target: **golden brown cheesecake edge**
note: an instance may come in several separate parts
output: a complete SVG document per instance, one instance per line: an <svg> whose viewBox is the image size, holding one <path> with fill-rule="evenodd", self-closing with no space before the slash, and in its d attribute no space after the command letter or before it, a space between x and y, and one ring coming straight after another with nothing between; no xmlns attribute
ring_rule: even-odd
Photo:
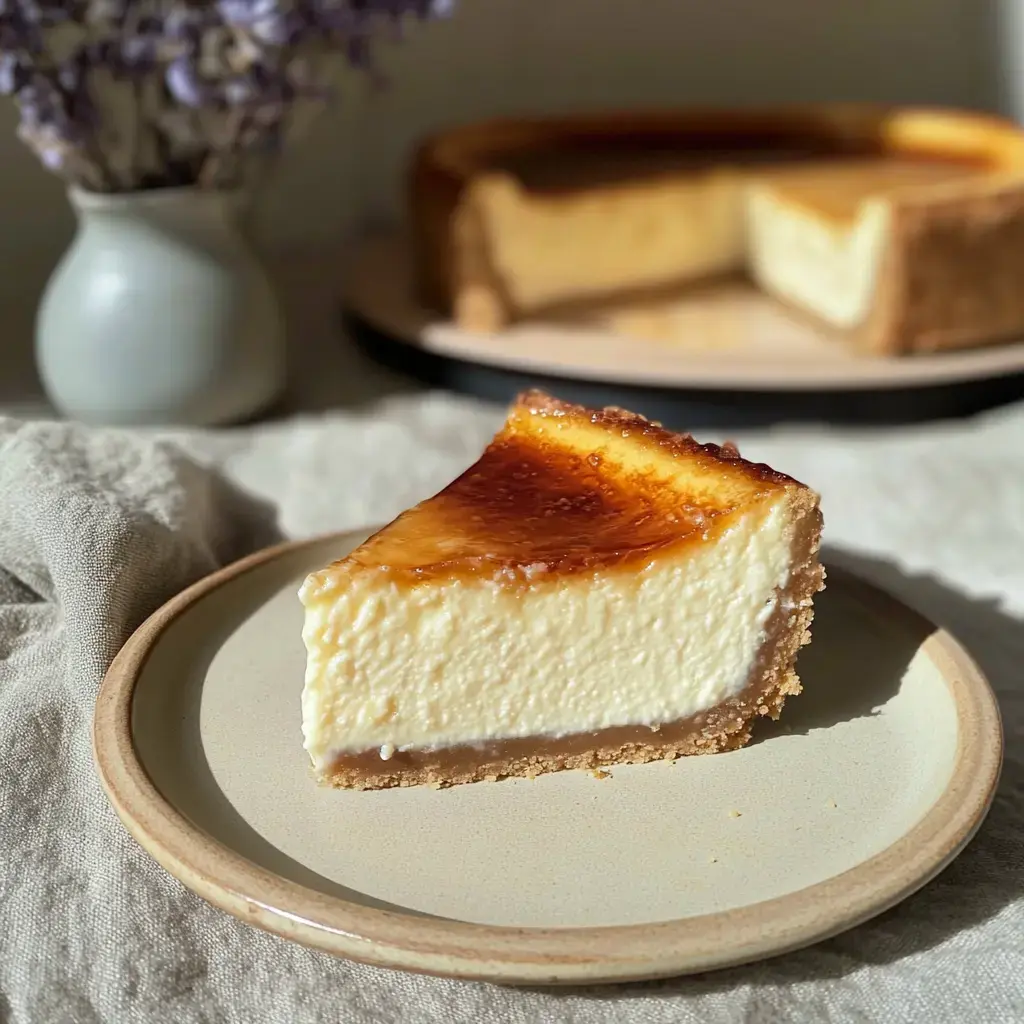
<svg viewBox="0 0 1024 1024"><path fill-rule="evenodd" d="M393 581L408 585L491 572L495 582L509 586L603 569L630 570L660 552L698 539L733 512L739 499L748 505L782 488L804 488L798 481L767 466L744 460L734 447L697 442L691 435L674 433L640 415L615 407L592 409L556 399L537 389L519 394L504 425L475 464L430 499L405 512L347 556L322 571L372 571L384 567ZM684 505L670 482L680 458L716 483L715 495ZM643 467L622 467L601 446L627 436L630 449L646 451ZM559 430L567 424L593 433L593 446L585 451L569 450L557 441ZM401 524L396 537L391 525Z"/></svg>

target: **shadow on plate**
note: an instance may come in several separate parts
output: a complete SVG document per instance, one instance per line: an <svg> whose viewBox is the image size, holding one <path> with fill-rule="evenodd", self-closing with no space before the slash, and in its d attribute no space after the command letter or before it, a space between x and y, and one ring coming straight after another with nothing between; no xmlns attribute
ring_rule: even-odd
<svg viewBox="0 0 1024 1024"><path fill-rule="evenodd" d="M1024 658L1024 623L1002 612L995 601L972 599L929 577L909 576L890 562L832 549L827 559L878 585L951 632L972 652L998 695L1008 739L1002 777L989 815L976 837L960 856L932 882L891 910L850 931L812 947L755 964L666 981L585 988L539 989L554 1001L572 996L598 1000L657 998L674 995L696 997L745 986L772 987L815 980L844 978L870 965L892 964L943 944L962 931L987 922L1024 894L1024 864L1019 853L1024 826L1024 748L1012 738L1024 727L1024 690L1019 681ZM875 690L869 697L851 697L846 707L852 714L871 713L870 705L885 692ZM856 671L845 677L856 686Z"/></svg>
<svg viewBox="0 0 1024 1024"><path fill-rule="evenodd" d="M899 629L879 630L879 613L876 606L863 605L859 599L855 582L849 587L838 587L840 576L849 576L841 555L826 549L822 556L830 575L826 589L815 598L815 616L812 629L815 642L801 651L798 667L804 687L800 696L788 700L780 721L765 719L755 725L752 744L769 741L780 735L804 734L842 722L875 715L898 691L911 660L935 627L925 618L901 609ZM850 649L866 635L871 637L871 650ZM851 629L853 618L864 618L863 629Z"/></svg>

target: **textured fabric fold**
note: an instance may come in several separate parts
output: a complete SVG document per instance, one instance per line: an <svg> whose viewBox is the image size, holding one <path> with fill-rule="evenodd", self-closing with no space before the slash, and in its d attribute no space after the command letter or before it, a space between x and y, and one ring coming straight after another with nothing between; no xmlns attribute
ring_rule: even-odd
<svg viewBox="0 0 1024 1024"><path fill-rule="evenodd" d="M151 611L191 582L277 537L273 507L244 493L167 442L137 440L115 431L92 431L57 423L27 424L6 420L0 422L0 735L4 761L0 779L0 864L0 982L13 1020L123 1020L96 986L104 942L96 929L112 913L107 944L119 946L118 929L129 925L140 891L130 880L151 868L123 832L106 805L93 771L90 737L92 707L102 675L119 646ZM63 985L70 972L90 981L84 987Z"/></svg>

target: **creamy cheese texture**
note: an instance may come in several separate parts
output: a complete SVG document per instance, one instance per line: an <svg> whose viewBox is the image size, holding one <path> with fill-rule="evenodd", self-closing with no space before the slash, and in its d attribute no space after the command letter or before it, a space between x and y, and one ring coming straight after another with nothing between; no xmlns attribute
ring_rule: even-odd
<svg viewBox="0 0 1024 1024"><path fill-rule="evenodd" d="M611 203L604 193L585 192L553 201L528 195L508 182L490 182L476 198L489 256L514 307L523 310L541 308L546 304L615 291L674 285L736 270L743 266L744 248L743 177L737 172L718 170L638 189L622 188Z"/></svg>
<svg viewBox="0 0 1024 1024"><path fill-rule="evenodd" d="M873 308L880 266L890 234L890 206L885 200L866 200L853 222L825 219L797 204L787 204L769 189L754 189L748 204L749 252L751 274L760 287L844 330L861 324Z"/></svg>
<svg viewBox="0 0 1024 1024"><path fill-rule="evenodd" d="M335 755L377 749L385 760L402 748L447 746L535 735L555 736L621 725L666 723L698 713L745 689L766 625L789 575L793 526L784 501L741 514L710 541L691 543L656 556L646 568L574 575L517 586L467 578L410 585L394 583L385 569L310 578L299 593L307 611L303 635L308 655L302 710L305 745L317 770L326 771Z"/></svg>
<svg viewBox="0 0 1024 1024"><path fill-rule="evenodd" d="M717 172L618 197L611 212L605 195L586 193L554 203L528 197L508 183L492 184L477 200L492 261L514 306L528 310L572 296L700 279L747 268L760 287L842 329L858 325L872 308L880 263L890 231L890 205L885 199L865 197L852 218L823 217L813 206L790 201L769 182L747 181L738 173ZM587 239L585 260L577 259L581 239Z"/></svg>

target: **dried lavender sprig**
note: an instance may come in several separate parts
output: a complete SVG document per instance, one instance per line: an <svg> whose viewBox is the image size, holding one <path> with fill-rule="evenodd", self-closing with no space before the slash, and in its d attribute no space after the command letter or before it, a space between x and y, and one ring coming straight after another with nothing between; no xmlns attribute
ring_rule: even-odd
<svg viewBox="0 0 1024 1024"><path fill-rule="evenodd" d="M405 15L429 16L447 14L447 0L220 0L210 3L185 0L0 0L0 92L13 95L22 113L21 133L45 164L94 187L121 188L197 175L212 158L220 168L216 180L242 176L247 155L259 155L279 144L296 112L321 104L329 97L321 78L300 72L308 62L334 53L358 67L373 69L372 40L384 31L397 28Z"/></svg>

